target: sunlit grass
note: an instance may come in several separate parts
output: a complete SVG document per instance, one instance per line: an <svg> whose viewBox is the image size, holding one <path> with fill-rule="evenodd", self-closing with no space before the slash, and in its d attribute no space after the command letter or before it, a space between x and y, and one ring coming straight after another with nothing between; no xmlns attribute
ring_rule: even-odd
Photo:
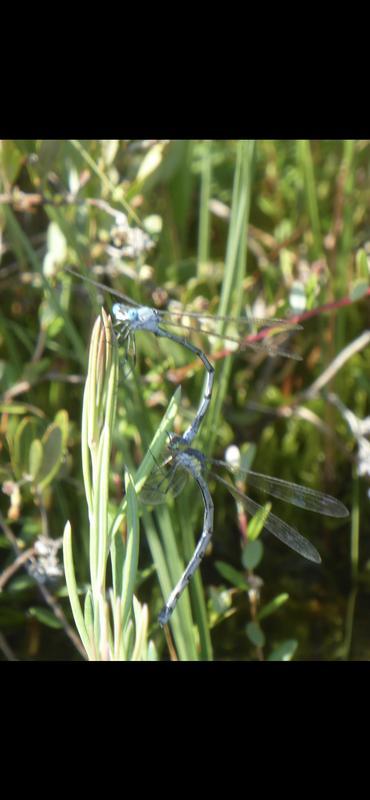
<svg viewBox="0 0 370 800"><path fill-rule="evenodd" d="M327 400L330 392L362 422L369 414L369 347L359 338L367 324L369 270L368 201L369 142L351 141L217 141L137 142L92 140L83 142L9 141L0 144L1 308L0 322L1 442L2 514L9 527L3 530L1 570L11 566L15 557L6 532L12 524L21 550L30 547L45 528L57 539L69 518L76 579L75 599L92 592L81 611L88 637L80 633L90 657L98 657L100 644L95 621L113 633L108 645L117 658L145 652L144 641L153 642L145 655L179 659L333 657L341 634L346 642L341 657L350 658L356 606L350 597L346 619L340 619L347 582L366 588L368 506L365 489L366 467L358 461L362 438L356 438L336 404ZM85 437L94 417L92 405L82 419L82 401L91 331L100 304L111 309L109 298L77 282L63 270L66 265L114 286L142 303L163 308L173 298L191 311L209 307L221 314L253 313L270 316L302 315L303 331L295 334L290 346L304 358L301 363L245 352L219 358L215 342L197 338L217 367L213 400L195 445L221 459L226 445L255 443L254 468L335 494L354 510L350 525L334 523L315 527L310 517L288 509L286 521L312 533L323 557L323 569L315 573L267 539L255 573L264 582L259 597L241 591L217 573L216 561L243 573L241 536L233 501L212 486L216 511L213 544L172 617L170 649L156 621L158 611L178 579L200 534L202 504L196 487L188 486L181 496L152 512L140 505L140 487L154 461L166 450L165 417L171 429L181 434L192 417L203 386L204 370L180 348L142 333L137 336L137 358L130 375L123 370L121 350L117 355L115 423L101 450L97 476L105 459L100 500L92 500L96 481L88 466L91 454ZM15 458L25 418L40 421L39 441L62 410L69 422L66 445L58 472L40 493L29 478L29 459ZM1 594L5 623L18 615L13 638L20 658L27 658L24 632L34 582L19 571ZM128 512L124 485L131 496L130 514L133 521L136 494L141 537L135 570L124 573L124 538ZM128 257L124 234L119 242L119 214L127 214L130 229L146 230L154 246ZM266 622L266 641L253 644L259 610L288 593L290 599ZM93 587L107 600L102 571L111 544L113 564L107 585L115 594L108 619ZM315 619L310 610L316 602L328 629L327 638L316 647ZM104 522L101 543L91 538L84 491L93 517ZM39 657L47 657L49 644L52 652L54 631L38 620L42 633ZM130 630L125 641L121 637L120 614L140 633L136 650ZM50 588L69 615L64 585ZM32 467L37 474L38 445L34 445ZM149 611L144 619L131 596ZM168 406L179 384L182 393ZM86 442L81 463L80 439Z"/></svg>

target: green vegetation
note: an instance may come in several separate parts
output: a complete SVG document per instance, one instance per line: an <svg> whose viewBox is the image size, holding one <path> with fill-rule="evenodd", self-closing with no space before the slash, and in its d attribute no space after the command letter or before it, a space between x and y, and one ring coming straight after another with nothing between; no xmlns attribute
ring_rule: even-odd
<svg viewBox="0 0 370 800"><path fill-rule="evenodd" d="M370 566L368 477L370 473L369 374L370 141L0 141L0 565L0 659L232 660L363 659L370 658ZM145 332L136 334L136 352L122 365L123 348L114 338L109 316L115 298L68 273L68 268L121 292L144 305L226 315L292 318L304 328L289 336L288 349L303 359L270 358L254 349L232 350L226 341L194 331L190 340L202 347L217 369L212 403L193 446L221 460L228 445L239 447L241 466L324 491L343 501L352 513L348 520L323 518L273 500L272 509L311 540L322 556L321 566L306 561L261 530L270 505L251 520L222 486L209 482L215 505L215 528L211 547L173 614L168 631L160 629L156 617L191 556L201 531L203 510L199 489L189 480L182 493L153 509L140 503L140 492L153 466L166 456L167 432L182 433L194 416L205 380L200 361L177 344Z"/></svg>

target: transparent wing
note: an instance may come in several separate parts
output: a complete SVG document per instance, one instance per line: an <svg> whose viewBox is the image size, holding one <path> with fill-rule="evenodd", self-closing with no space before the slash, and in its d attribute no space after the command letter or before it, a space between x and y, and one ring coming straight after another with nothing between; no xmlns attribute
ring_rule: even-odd
<svg viewBox="0 0 370 800"><path fill-rule="evenodd" d="M156 310L164 325L179 328L193 333L197 331L207 336L212 336L223 341L236 343L240 349L248 348L265 351L271 356L282 356L296 360L302 360L301 356L286 350L283 344L291 331L302 330L302 326L283 319L273 319L222 316L183 311L165 311ZM123 294L99 282L82 275L69 268L65 268L66 272L122 300L129 305L140 308L140 304ZM232 331L226 329L224 333L220 334L211 328L220 321L228 323L232 327ZM191 318L195 325L187 325L183 318ZM246 341L248 333L254 337L254 341ZM268 329L268 335L263 332L263 328Z"/></svg>
<svg viewBox="0 0 370 800"><path fill-rule="evenodd" d="M207 322L218 321L230 322L242 326L251 328L254 327L258 328L265 327L280 327L292 330L303 330L301 325L284 318L264 318L249 316L241 316L237 317L226 315L209 314L200 312L190 312L185 309L176 311L171 309L157 312L164 318L171 318L175 324L176 318L187 317L200 321L204 320Z"/></svg>
<svg viewBox="0 0 370 800"><path fill-rule="evenodd" d="M286 350L280 343L284 343L288 334L293 331L301 330L302 326L283 319L221 316L194 312L157 310L163 324L192 332L197 331L207 336L212 336L224 341L234 342L243 349L247 347L257 350L264 350L272 356L279 355L297 360L302 360L300 356ZM69 268L65 268L66 272L122 300L130 306L141 307L138 303L128 296L101 283L85 276ZM212 325L221 321L228 323L233 326L233 332L225 331L222 335L212 329ZM248 333L255 336L255 341L243 341ZM185 324L184 318L192 318L194 326ZM269 329L269 335L262 334L261 328ZM257 330L256 334L253 329Z"/></svg>
<svg viewBox="0 0 370 800"><path fill-rule="evenodd" d="M340 501L333 497L313 489L270 476L265 475L252 471L234 470L228 463L221 461L216 461L217 465L222 466L234 475L238 474L244 475L248 484L270 495L296 506L325 515L342 518L349 515L348 509Z"/></svg>
<svg viewBox="0 0 370 800"><path fill-rule="evenodd" d="M184 312L180 315L175 317L167 312L162 312L161 317L162 325L200 334L209 337L214 337L221 341L236 343L239 349L250 348L256 350L262 350L273 356L279 355L302 361L302 357L286 349L285 345L290 334L297 330L301 330L302 326L296 325L284 320L249 319L245 318L234 319L191 314ZM229 320L222 334L214 330L213 326L219 320ZM187 324L184 320L189 317L194 321L192 325Z"/></svg>
<svg viewBox="0 0 370 800"><path fill-rule="evenodd" d="M270 512L264 524L264 528L271 533L282 542L305 558L316 563L321 563L321 557L316 548L303 536L294 528ZM225 485L234 498L244 506L249 513L254 514L263 507L252 500L218 475L212 472L213 477L219 482Z"/></svg>
<svg viewBox="0 0 370 800"><path fill-rule="evenodd" d="M127 296L99 282L78 273L70 268L65 267L64 270L68 273L73 275L79 279L88 283L96 287L101 289L101 290L117 297L124 301L127 304L131 306L140 307L140 304L135 301Z"/></svg>
<svg viewBox="0 0 370 800"><path fill-rule="evenodd" d="M271 357L281 356L298 361L302 361L303 360L301 355L285 349L285 345L288 336L286 335L277 335L275 339L270 336L260 340L252 341L241 340L239 344L239 349L243 350L249 348L258 351L264 351Z"/></svg>
<svg viewBox="0 0 370 800"><path fill-rule="evenodd" d="M188 478L188 473L178 465L173 463L170 465L164 465L154 468L139 495L140 502L150 505L157 505L165 502L169 494L176 496L183 490Z"/></svg>
<svg viewBox="0 0 370 800"><path fill-rule="evenodd" d="M232 323L240 327L251 329L254 328L259 329L264 327L273 328L279 328L286 331L302 330L304 328L300 324L294 323L289 320L281 318L277 318L237 317L222 315L205 314L197 312L190 312L185 309L180 311L158 310L157 308L157 313L161 316L164 322L193 330L193 328L181 322L181 318L187 317L191 318L200 323L204 321L209 323L223 321ZM126 303L139 308L141 304L124 294L102 283L82 275L71 268L65 267L65 271L83 281L85 281L98 288L121 299ZM212 331L212 335L219 335ZM208 329L205 332L211 333Z"/></svg>

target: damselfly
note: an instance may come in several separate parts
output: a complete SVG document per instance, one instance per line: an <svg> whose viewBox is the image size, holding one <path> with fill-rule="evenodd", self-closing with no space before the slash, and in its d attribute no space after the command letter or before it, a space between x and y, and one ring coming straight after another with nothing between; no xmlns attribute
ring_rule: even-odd
<svg viewBox="0 0 370 800"><path fill-rule="evenodd" d="M182 576L172 592L159 616L160 625L167 624L178 600L198 566L205 553L213 532L213 518L214 506L205 475L210 475L227 488L234 498L252 515L262 508L259 504L214 471L213 467L222 468L230 473L244 478L251 487L296 506L325 515L340 518L348 516L348 510L340 501L319 491L277 478L246 470L236 469L226 462L205 457L203 453L193 448L181 448L182 440L177 436L172 438L169 446L170 454L162 465L155 467L140 494L141 501L148 504L155 505L165 501L169 492L177 496L184 486L188 475L192 476L196 482L202 495L204 510L203 529L194 553ZM321 563L321 557L314 545L294 528L270 512L264 523L264 528L289 547L305 558L316 563Z"/></svg>
<svg viewBox="0 0 370 800"><path fill-rule="evenodd" d="M207 374L199 406L194 419L180 439L185 447L190 445L198 432L211 400L215 369L201 348L172 332L171 328L178 328L187 333L202 333L209 337L215 337L241 349L248 347L257 350L262 350L270 356L279 356L300 360L300 356L285 350L283 343L289 333L296 330L300 330L301 326L282 319L261 319L245 317L237 318L177 310L160 310L138 304L130 298L100 283L81 275L68 268L68 272L104 291L120 298L124 303L114 303L112 310L118 337L124 346L126 355L135 354L135 333L140 330L151 332L158 337L166 338L184 347L198 357L206 368ZM224 329L222 333L218 333L214 328L221 323ZM246 337L246 331L254 331L259 331Z"/></svg>

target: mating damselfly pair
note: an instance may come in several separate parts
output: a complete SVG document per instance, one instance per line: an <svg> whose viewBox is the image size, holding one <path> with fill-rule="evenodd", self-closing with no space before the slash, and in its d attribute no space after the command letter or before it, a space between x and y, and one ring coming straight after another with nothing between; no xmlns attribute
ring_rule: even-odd
<svg viewBox="0 0 370 800"><path fill-rule="evenodd" d="M262 507L215 472L213 468L221 467L229 472L236 473L226 462L206 458L202 452L190 446L198 432L211 402L215 371L213 365L201 348L194 345L186 337L193 331L216 337L241 349L248 347L263 351L268 355L300 359L285 348L285 342L290 333L302 327L287 320L240 317L236 318L178 310L159 310L146 306L142 306L126 296L100 283L68 270L68 271L108 293L119 297L123 302L114 304L112 310L118 341L124 346L125 358L135 353L135 336L138 331L144 331L177 343L196 355L205 367L207 373L199 406L193 420L182 436L172 436L168 447L169 455L162 463L154 468L139 497L142 501L152 505L165 501L169 493L178 494L183 487L188 474L194 479L201 493L204 506L204 516L202 533L191 560L159 615L160 625L167 624L178 600L198 566L205 553L213 532L213 502L205 474L210 471L213 477L226 486L237 501L241 503L249 513L253 514ZM328 495L296 484L248 470L244 472L244 476L251 487L297 506L329 516L344 517L349 514L343 503ZM264 528L289 547L313 562L320 563L321 559L315 547L295 529L270 512L264 523ZM182 336L175 334L172 329L180 329ZM251 329L259 333L246 336Z"/></svg>
<svg viewBox="0 0 370 800"><path fill-rule="evenodd" d="M119 341L124 347L125 357L134 360L136 347L135 342L135 334L139 331L149 332L160 338L165 338L182 346L199 358L207 372L199 406L193 420L181 438L184 446L190 446L200 428L211 401L215 371L214 367L201 348L196 346L185 338L174 333L172 329L180 329L186 335L193 333L201 333L208 337L213 337L241 350L248 348L261 351L271 356L281 356L301 361L301 356L287 350L285 346L286 339L292 331L302 330L302 326L283 319L268 319L249 316L241 317L220 316L206 313L191 312L186 310L160 310L141 305L127 296L103 284L81 275L70 268L68 272L101 290L121 299L124 303L115 303L112 308L112 314ZM222 324L222 333L216 329Z"/></svg>

